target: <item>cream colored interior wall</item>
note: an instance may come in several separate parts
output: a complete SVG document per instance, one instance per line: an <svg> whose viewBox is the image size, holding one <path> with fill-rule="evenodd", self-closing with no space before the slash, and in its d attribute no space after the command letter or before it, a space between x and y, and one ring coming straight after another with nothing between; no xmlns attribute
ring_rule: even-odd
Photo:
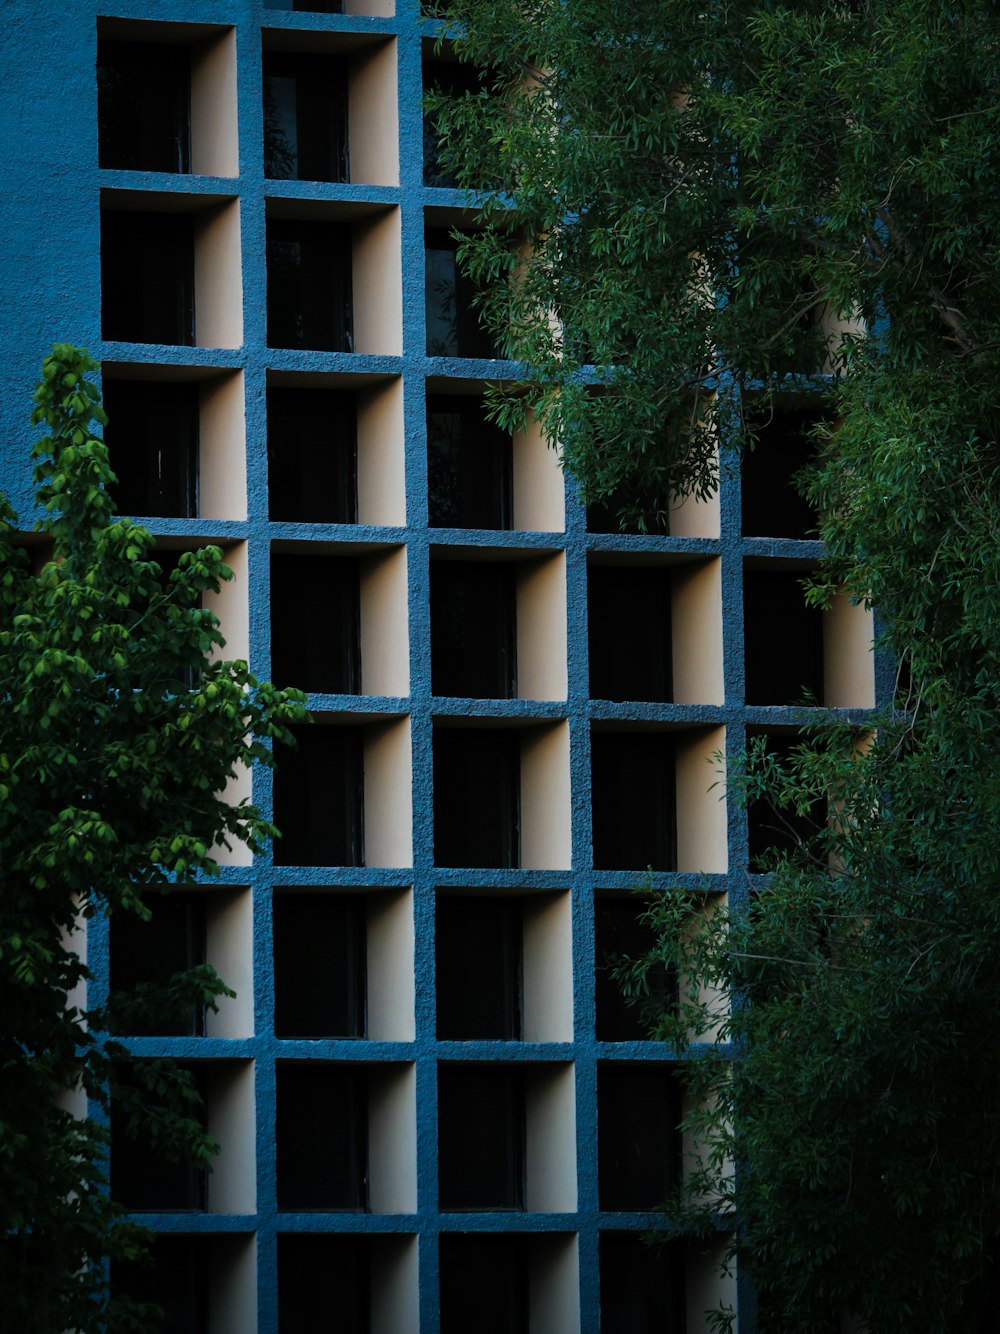
<svg viewBox="0 0 1000 1334"><path fill-rule="evenodd" d="M239 158L237 108L236 42L234 28L194 45L191 64L191 167L195 174L225 177L239 176Z"/></svg>
<svg viewBox="0 0 1000 1334"><path fill-rule="evenodd" d="M225 548L225 562L233 572L233 578L220 584L219 593L208 591L203 596L203 605L217 616L220 630L225 639L224 647L212 650L211 661L236 659L249 660L248 552L246 542L238 542Z"/></svg>
<svg viewBox="0 0 1000 1334"><path fill-rule="evenodd" d="M722 1246L703 1255L703 1247L691 1245L687 1253L686 1278L686 1334L710 1334L714 1327L707 1313L720 1307L735 1310L737 1297L735 1273L722 1273Z"/></svg>
<svg viewBox="0 0 1000 1334"><path fill-rule="evenodd" d="M245 403L243 373L237 372L203 382L199 389L199 517L238 520L247 518Z"/></svg>
<svg viewBox="0 0 1000 1334"><path fill-rule="evenodd" d="M241 767L235 771L235 776L226 784L221 798L230 805L237 806L245 801L249 802L252 797L252 773L249 768ZM252 864L252 855L243 842L233 842L231 849L219 844L213 845L212 856L221 867L243 867Z"/></svg>
<svg viewBox="0 0 1000 1334"><path fill-rule="evenodd" d="M416 1237L401 1237L381 1242L372 1255L371 1270L371 1334L419 1334L418 1242Z"/></svg>
<svg viewBox="0 0 1000 1334"><path fill-rule="evenodd" d="M77 911L70 929L60 928L59 939L61 945L86 965L88 951L87 920ZM81 1085L69 1090L61 1090L53 1100L59 1108L80 1119L86 1118L88 1114L88 1097ZM66 996L66 1009L76 1007L83 1012L87 1007L87 981L82 977Z"/></svg>
<svg viewBox="0 0 1000 1334"><path fill-rule="evenodd" d="M394 208L380 214L359 220L353 228L353 280L354 350L360 353L375 353L398 355L402 354L402 299L401 276L400 209Z"/></svg>
<svg viewBox="0 0 1000 1334"><path fill-rule="evenodd" d="M721 764L713 758L713 753L725 751L725 728L720 727L678 734L676 749L676 806L678 870L685 872L723 873L728 869L726 803L721 797L724 791L718 770Z"/></svg>
<svg viewBox="0 0 1000 1334"><path fill-rule="evenodd" d="M404 526L406 521L405 480L405 443L403 409L403 380L399 378L359 392L357 397L358 481L358 518L362 524Z"/></svg>
<svg viewBox="0 0 1000 1334"><path fill-rule="evenodd" d="M384 724L366 728L364 749L365 865L375 867L408 867L412 865L412 773L409 718L404 718Z"/></svg>
<svg viewBox="0 0 1000 1334"><path fill-rule="evenodd" d="M399 185L398 108L398 86L396 44L394 40L357 51L350 62L348 80L350 173L352 184Z"/></svg>
<svg viewBox="0 0 1000 1334"><path fill-rule="evenodd" d="M719 492L718 487L709 498L703 501L691 496L682 498L674 497L669 515L669 532L672 537L719 539L721 528Z"/></svg>
<svg viewBox="0 0 1000 1334"><path fill-rule="evenodd" d="M254 1236L222 1237L215 1239L213 1244L219 1254L209 1266L209 1334L257 1334L257 1300L256 1279L257 1275L256 1240Z"/></svg>
<svg viewBox="0 0 1000 1334"><path fill-rule="evenodd" d="M370 1208L373 1213L414 1213L417 1207L415 1070L412 1064L372 1070L369 1089L369 1134Z"/></svg>
<svg viewBox="0 0 1000 1334"><path fill-rule="evenodd" d="M208 1179L208 1210L215 1213L253 1214L256 1209L254 1083L254 1067L252 1061L239 1061L211 1067L207 1082L207 1130L221 1146Z"/></svg>
<svg viewBox="0 0 1000 1334"><path fill-rule="evenodd" d="M529 1334L580 1334L579 1277L578 1241L575 1235L543 1235L532 1237L529 1265Z"/></svg>
<svg viewBox="0 0 1000 1334"><path fill-rule="evenodd" d="M873 708L875 703L874 661L873 646L874 629L872 612L861 605L853 605L845 594L839 592L823 615L824 703L829 707Z"/></svg>
<svg viewBox="0 0 1000 1334"><path fill-rule="evenodd" d="M709 1007L707 1026L701 1031L689 1031L688 1040L692 1042L713 1042L718 1039L720 1026L729 1013L729 997L725 990L700 983L696 986L699 1001ZM698 932L708 924L715 913L726 910L728 903L728 894L705 895L700 909L692 918L687 928L688 937L696 937ZM678 976L679 993L683 998L689 994L691 986L691 976L682 972Z"/></svg>
<svg viewBox="0 0 1000 1334"><path fill-rule="evenodd" d="M526 1209L533 1212L573 1212L577 1206L575 1086L574 1066L568 1064L532 1069L527 1076L525 1090L526 1126Z"/></svg>
<svg viewBox="0 0 1000 1334"><path fill-rule="evenodd" d="M672 574L672 637L674 702L681 704L724 704L722 592L721 561L716 559L707 562L676 567Z"/></svg>
<svg viewBox="0 0 1000 1334"><path fill-rule="evenodd" d="M361 674L363 694L402 697L409 695L409 658L406 548L401 546L388 551L377 553L362 559L360 571Z"/></svg>
<svg viewBox="0 0 1000 1334"><path fill-rule="evenodd" d="M235 200L194 214L195 345L202 347L239 348L243 341L242 297L239 202Z"/></svg>
<svg viewBox="0 0 1000 1334"><path fill-rule="evenodd" d="M412 894L410 890L372 892L367 899L367 997L368 1037L373 1040L396 1041L413 1041L415 1036L414 953L414 923Z"/></svg>
<svg viewBox="0 0 1000 1334"><path fill-rule="evenodd" d="M521 741L521 866L526 869L570 868L571 862L569 736L568 723L562 722L552 726L526 729Z"/></svg>
<svg viewBox="0 0 1000 1334"><path fill-rule="evenodd" d="M546 559L518 564L516 577L517 669L517 692L519 698L546 700L565 699L567 695L567 622L565 556L560 553Z"/></svg>
<svg viewBox="0 0 1000 1334"><path fill-rule="evenodd" d="M556 450L548 446L536 420L530 416L525 431L514 433L512 444L513 487L512 504L513 528L520 531L563 531L565 527L565 485Z"/></svg>
<svg viewBox="0 0 1000 1334"><path fill-rule="evenodd" d="M527 896L523 901L523 987L524 1037L526 1041L571 1042L573 1037L572 944L571 903L569 892L551 895Z"/></svg>
<svg viewBox="0 0 1000 1334"><path fill-rule="evenodd" d="M237 993L234 998L219 997L217 1012L209 1011L206 1017L206 1032L209 1037L236 1038L253 1036L254 1027L253 992L253 942L251 897L248 890L236 891L211 890L206 892L206 916L207 958L226 984Z"/></svg>

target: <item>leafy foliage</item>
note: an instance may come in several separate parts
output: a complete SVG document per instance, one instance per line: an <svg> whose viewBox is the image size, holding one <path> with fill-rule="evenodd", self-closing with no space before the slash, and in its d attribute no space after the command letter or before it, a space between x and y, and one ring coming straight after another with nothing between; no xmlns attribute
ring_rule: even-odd
<svg viewBox="0 0 1000 1334"><path fill-rule="evenodd" d="M714 441L748 444L754 405L782 393L824 391L833 411L807 486L828 555L810 596L820 603L834 586L880 610L882 646L900 662L898 701L863 738L842 725L823 728L784 760L752 753L729 787L801 818L826 800L832 817L751 887L750 911L705 913L702 896L662 895L652 912L660 956L688 980L678 1015L656 1015L657 1033L691 1058L692 1124L707 1148L674 1206L679 1226L712 1230L740 1219L736 1245L760 1292L760 1328L770 1334L836 1329L843 1312L860 1314L871 1332L985 1330L997 1257L1000 1065L990 1036L997 1022L1000 764L998 760L1000 372L1000 183L992 128L1000 95L1000 15L986 0L942 6L927 0L810 0L794 5L747 0L709 7L691 0L530 0L516 7L452 0L447 11L466 58L491 70L493 88L434 110L465 187L499 177L504 193L481 198L486 227L463 251L485 287L481 308L511 356L527 362L527 392L495 392L492 410L508 423L531 405L589 497L610 496L622 511L663 517L675 494L714 486ZM625 971L637 991L652 957Z"/></svg>
<svg viewBox="0 0 1000 1334"><path fill-rule="evenodd" d="M191 1111L196 1098L188 1076L168 1062L134 1062L108 1031L127 1032L136 1016L210 1003L227 989L209 967L172 978L168 995L112 996L106 1006L88 1008L82 997L89 974L81 950L83 922L113 911L148 914L140 895L172 881L220 874L213 852L223 840L259 849L275 832L252 805L229 806L220 794L241 766L271 760L265 738L285 738L287 724L301 719L301 694L255 681L244 662L223 662L217 619L200 605L202 594L232 577L217 547L185 554L164 583L149 532L113 513L107 452L91 426L106 421L97 389L86 377L97 365L80 349L58 344L45 360L33 418L48 433L34 445L37 496L52 551L36 574L16 531L16 517L4 500L0 506L0 1011L0 1299L5 1327L45 1332L149 1329L151 1314L114 1300L106 1307L104 1261L140 1255L144 1235L106 1195L107 1131L99 1121L73 1115L72 1101L83 1094L106 1112L112 1086L126 1114L169 1156L209 1161L214 1148ZM151 1096L167 1109L151 1116Z"/></svg>

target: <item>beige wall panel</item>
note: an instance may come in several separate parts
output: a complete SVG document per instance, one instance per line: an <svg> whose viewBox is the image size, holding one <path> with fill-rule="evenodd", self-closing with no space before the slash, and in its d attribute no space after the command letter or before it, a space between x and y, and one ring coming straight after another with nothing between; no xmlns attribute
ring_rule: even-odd
<svg viewBox="0 0 1000 1334"><path fill-rule="evenodd" d="M201 347L239 348L243 342L243 326L239 202L233 201L195 215L194 226L195 249L194 272L195 298L195 344Z"/></svg>
<svg viewBox="0 0 1000 1334"><path fill-rule="evenodd" d="M409 695L409 663L406 549L400 548L370 556L361 561L360 596L362 689L364 694L403 697Z"/></svg>
<svg viewBox="0 0 1000 1334"><path fill-rule="evenodd" d="M247 517L245 402L242 371L203 383L199 390L199 517L240 520Z"/></svg>
<svg viewBox="0 0 1000 1334"><path fill-rule="evenodd" d="M720 1305L727 1309L736 1310L736 1288L735 1273L722 1273L722 1248L702 1254L700 1246L692 1245L688 1251L686 1271L686 1334L711 1334L713 1327L707 1312L719 1309Z"/></svg>
<svg viewBox="0 0 1000 1334"><path fill-rule="evenodd" d="M513 527L520 531L549 531L560 532L565 529L565 500L564 479L556 450L548 446L536 420L531 416L524 431L513 434Z"/></svg>
<svg viewBox="0 0 1000 1334"><path fill-rule="evenodd" d="M839 593L834 597L830 606L823 614L824 674L824 703L829 707L872 708L875 702L873 639L874 633L872 612L861 605L853 605L845 594Z"/></svg>
<svg viewBox="0 0 1000 1334"><path fill-rule="evenodd" d="M414 925L412 893L408 890L372 893L367 900L367 936L368 1038L378 1041L412 1041L415 1036L414 952Z"/></svg>
<svg viewBox="0 0 1000 1334"><path fill-rule="evenodd" d="M681 704L724 704L721 560L677 567L673 572L672 607L673 687L674 702Z"/></svg>
<svg viewBox="0 0 1000 1334"><path fill-rule="evenodd" d="M247 890L237 892L209 890L206 895L207 958L225 983L237 993L234 998L219 997L217 1012L209 1011L206 1017L206 1033L208 1037L239 1038L252 1036L254 1021L253 998L253 942L251 897Z"/></svg>
<svg viewBox="0 0 1000 1334"><path fill-rule="evenodd" d="M192 50L191 77L191 167L195 174L225 177L239 176L239 157L237 111L236 43L234 28L224 33L195 45Z"/></svg>
<svg viewBox="0 0 1000 1334"><path fill-rule="evenodd" d="M418 1242L416 1237L394 1239L387 1245L384 1241L372 1256L371 1289L371 1334L419 1334Z"/></svg>
<svg viewBox="0 0 1000 1334"><path fill-rule="evenodd" d="M546 1041L571 1042L573 1038L572 941L571 904L569 892L554 895L528 896L523 900L523 978L524 1040L534 1042Z"/></svg>
<svg viewBox="0 0 1000 1334"><path fill-rule="evenodd" d="M550 727L527 729L522 736L521 753L521 865L526 869L570 868L571 861L569 735L567 722Z"/></svg>
<svg viewBox="0 0 1000 1334"><path fill-rule="evenodd" d="M383 214L360 221L353 228L353 278L354 350L360 353L375 353L398 355L402 354L402 302L400 234L400 210L396 208Z"/></svg>
<svg viewBox="0 0 1000 1334"><path fill-rule="evenodd" d="M718 771L719 763L712 757L716 751L724 754L725 729L721 727L678 734L676 754L676 810L678 857L678 870L684 872L723 873L728 869L726 805Z"/></svg>
<svg viewBox="0 0 1000 1334"><path fill-rule="evenodd" d="M529 1071L526 1081L526 1209L533 1212L573 1212L577 1206L575 1091L575 1071L571 1064Z"/></svg>
<svg viewBox="0 0 1000 1334"><path fill-rule="evenodd" d="M408 867L412 865L412 769L409 719L400 720L366 728L364 753L365 829L365 865L379 867Z"/></svg>
<svg viewBox="0 0 1000 1334"><path fill-rule="evenodd" d="M580 1334L579 1277L578 1240L572 1235L547 1236L543 1234L532 1237L529 1267L529 1334Z"/></svg>
<svg viewBox="0 0 1000 1334"><path fill-rule="evenodd" d="M369 1117L370 1208L373 1213L411 1213L416 1211L416 1115L414 1066L406 1065L371 1071Z"/></svg>
<svg viewBox="0 0 1000 1334"><path fill-rule="evenodd" d="M219 1258L211 1264L209 1271L209 1334L256 1334L257 1327L256 1256L256 1239L251 1236L234 1238L222 1237L214 1242Z"/></svg>
<svg viewBox="0 0 1000 1334"><path fill-rule="evenodd" d="M221 1145L220 1153L213 1159L213 1169L208 1179L208 1210L215 1213L252 1214L256 1209L255 1147L254 1066L249 1060L210 1067L207 1091L207 1130Z"/></svg>
<svg viewBox="0 0 1000 1334"><path fill-rule="evenodd" d="M519 698L545 700L565 699L567 695L567 625L565 555L561 553L542 561L518 565L516 586L517 654L517 692Z"/></svg>
<svg viewBox="0 0 1000 1334"><path fill-rule="evenodd" d="M406 523L403 399L403 383L401 378L358 393L358 515L360 523L389 526L402 526Z"/></svg>
<svg viewBox="0 0 1000 1334"><path fill-rule="evenodd" d="M396 43L391 41L358 52L352 60L349 69L349 146L351 183L395 186L399 184L398 112L398 87Z"/></svg>

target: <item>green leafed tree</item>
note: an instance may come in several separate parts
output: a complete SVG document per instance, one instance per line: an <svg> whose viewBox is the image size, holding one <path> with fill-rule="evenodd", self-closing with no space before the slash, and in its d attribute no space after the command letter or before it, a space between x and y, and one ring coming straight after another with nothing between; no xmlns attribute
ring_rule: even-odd
<svg viewBox="0 0 1000 1334"><path fill-rule="evenodd" d="M226 987L208 966L87 1007L84 924L109 913L150 914L142 899L170 883L219 875L215 854L224 842L259 849L275 832L252 805L227 805L222 792L244 765L271 761L266 739L285 738L287 723L302 720L302 695L254 680L243 661L223 661L217 618L201 606L202 595L232 577L217 547L190 552L165 579L149 532L114 513L107 451L93 429L106 421L91 374L97 365L80 349L58 344L44 362L32 420L46 431L34 446L35 478L47 547L22 545L9 504L0 507L0 1192L0 1325L41 1334L154 1329L154 1312L108 1296L106 1265L140 1256L146 1234L129 1222L107 1193L109 1088L123 1116L168 1157L189 1157L206 1168L215 1149L197 1117L197 1098L188 1075L168 1062L131 1062L124 1044L108 1034L129 1032L136 1021L213 1003ZM79 1115L81 1098L98 1110L92 1120Z"/></svg>
<svg viewBox="0 0 1000 1334"><path fill-rule="evenodd" d="M493 412L510 424L532 406L589 499L605 498L623 517L663 529L674 497L716 485L715 444L726 462L754 444L754 404L766 413L778 395L824 393L831 417L804 478L828 555L811 595L820 602L834 585L880 610L880 645L900 663L897 698L863 742L849 727L829 727L784 757L753 752L729 785L788 819L794 850L775 858L744 912L704 914L700 897L663 896L653 911L660 952L684 977L679 1014L650 1013L657 1032L688 1056L696 1126L711 1150L673 1207L684 1228L738 1226L739 1257L758 1288L762 1334L836 1330L845 1312L864 1319L871 1333L994 1329L1000 1230L1000 1060L995 1042L1000 951L1000 596L1000 176L995 139L1000 93L1000 12L987 0L944 5L928 0L804 0L796 5L739 0L721 6L685 0L528 0L518 5L450 0L446 17L465 57L487 73L482 91L434 106L446 153L466 190L496 182L463 255L482 288L481 309L509 356L526 362L527 385L493 395ZM622 971L635 991L650 961Z"/></svg>

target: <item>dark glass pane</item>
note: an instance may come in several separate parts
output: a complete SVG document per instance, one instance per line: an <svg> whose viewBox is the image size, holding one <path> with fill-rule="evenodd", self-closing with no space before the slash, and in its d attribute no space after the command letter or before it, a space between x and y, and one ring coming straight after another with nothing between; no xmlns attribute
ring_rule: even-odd
<svg viewBox="0 0 1000 1334"><path fill-rule="evenodd" d="M441 1334L528 1334L528 1279L525 1237L467 1235L459 1236L441 1235L439 1251Z"/></svg>
<svg viewBox="0 0 1000 1334"><path fill-rule="evenodd" d="M432 561L430 572L432 693L438 696L489 698L512 698L516 693L515 605L516 598L514 566L474 562Z"/></svg>
<svg viewBox="0 0 1000 1334"><path fill-rule="evenodd" d="M271 675L276 684L296 687L313 693L358 694L361 688L359 567L357 560L316 554L302 555L275 553L271 557Z"/></svg>
<svg viewBox="0 0 1000 1334"><path fill-rule="evenodd" d="M194 339L194 305L193 282L194 249L192 217L188 214L159 214L129 211L101 213L101 258L102 336L108 340L191 346Z"/></svg>
<svg viewBox="0 0 1000 1334"><path fill-rule="evenodd" d="M367 1091L364 1071L319 1065L305 1066L279 1065L276 1074L276 1151L278 1208L285 1211L312 1210L367 1210Z"/></svg>
<svg viewBox="0 0 1000 1334"><path fill-rule="evenodd" d="M343 10L342 0L264 0L264 10L273 10L334 14L342 14Z"/></svg>
<svg viewBox="0 0 1000 1334"><path fill-rule="evenodd" d="M588 566L588 625L591 698L620 701L629 700L668 702L672 699L671 617L671 578L669 570L629 567Z"/></svg>
<svg viewBox="0 0 1000 1334"><path fill-rule="evenodd" d="M271 220L267 225L267 342L270 347L346 352L353 350L352 279L352 253L351 230L347 224L324 221Z"/></svg>
<svg viewBox="0 0 1000 1334"><path fill-rule="evenodd" d="M264 174L271 178L345 182L349 179L347 121L347 62L339 56L264 51L263 56Z"/></svg>
<svg viewBox="0 0 1000 1334"><path fill-rule="evenodd" d="M211 1240L207 1237L159 1235L151 1242L149 1263L133 1262L115 1262L111 1268L111 1287L114 1294L127 1296L137 1302L156 1305L164 1312L164 1320L155 1327L167 1334L209 1334L209 1277Z"/></svg>
<svg viewBox="0 0 1000 1334"><path fill-rule="evenodd" d="M202 1210L205 1206L205 1175L190 1161L172 1162L154 1150L146 1137L129 1138L125 1130L125 1119L112 1100L111 1113L110 1189L112 1197L131 1211L138 1212ZM197 1068L193 1072L194 1082L204 1102L206 1084L203 1071ZM185 1115L197 1117L204 1124L205 1109L203 1105L197 1109L185 1108ZM150 1105L156 1105L155 1095L150 1094L146 1097Z"/></svg>
<svg viewBox="0 0 1000 1334"><path fill-rule="evenodd" d="M277 768L274 778L274 821L284 836L274 842L274 860L276 865L363 865L363 738L359 728L320 725L291 728L298 744L295 748L275 745Z"/></svg>
<svg viewBox="0 0 1000 1334"><path fill-rule="evenodd" d="M600 1334L682 1334L685 1329L684 1255L683 1244L676 1242L648 1245L638 1236L622 1233L601 1233L599 1247L600 1283Z"/></svg>
<svg viewBox="0 0 1000 1334"><path fill-rule="evenodd" d="M198 445L199 435L198 390L195 384L111 380L104 383L104 406L109 418L104 434L111 465L118 479L113 491L119 511L129 515L188 518L197 516Z"/></svg>
<svg viewBox="0 0 1000 1334"><path fill-rule="evenodd" d="M365 1035L366 944L364 900L357 896L285 892L274 895L273 908L275 1035L281 1038L353 1038Z"/></svg>
<svg viewBox="0 0 1000 1334"><path fill-rule="evenodd" d="M468 64L439 60L425 60L423 66L423 80L425 92L440 91L456 97L467 92L477 92L482 84L475 69ZM439 134L435 117L425 112L423 122L423 177L425 185L439 187L454 187L456 183L453 173L445 169L440 160Z"/></svg>
<svg viewBox="0 0 1000 1334"><path fill-rule="evenodd" d="M753 424L757 438L754 450L745 449L742 458L742 530L745 535L791 538L816 538L817 518L815 509L799 494L793 483L794 476L815 457L815 445L808 434L824 414L813 408L795 409L779 406L765 414L755 412Z"/></svg>
<svg viewBox="0 0 1000 1334"><path fill-rule="evenodd" d="M517 734L506 730L434 729L434 832L435 862L438 866L511 868L519 864L519 740Z"/></svg>
<svg viewBox="0 0 1000 1334"><path fill-rule="evenodd" d="M190 53L185 46L102 40L98 42L97 70L99 139L99 161L100 167L177 173L190 171Z"/></svg>
<svg viewBox="0 0 1000 1334"><path fill-rule="evenodd" d="M592 793L594 866L599 869L676 870L675 763L673 737L660 733L612 733L595 731L592 735Z"/></svg>
<svg viewBox="0 0 1000 1334"><path fill-rule="evenodd" d="M512 438L486 420L481 404L477 399L464 396L429 395L427 401L429 520L432 527L507 529L511 528L512 460Z"/></svg>
<svg viewBox="0 0 1000 1334"><path fill-rule="evenodd" d="M641 918L646 904L630 896L626 898L600 897L595 904L596 1034L599 1041L646 1040L650 1035L637 1007L626 1003L621 984L610 975L615 961L622 958L639 959L652 948L655 938L652 930ZM655 998L664 1010L676 1004L676 978L664 965L658 965L647 974L651 998Z"/></svg>
<svg viewBox="0 0 1000 1334"><path fill-rule="evenodd" d="M801 573L748 570L744 574L744 634L746 677L746 701L748 705L792 705L805 703L808 694L819 704L823 699L823 636L822 611L806 606Z"/></svg>
<svg viewBox="0 0 1000 1334"><path fill-rule="evenodd" d="M438 1072L439 1207L444 1210L487 1211L523 1208L524 1140L524 1096L523 1081L520 1070L441 1066Z"/></svg>
<svg viewBox="0 0 1000 1334"><path fill-rule="evenodd" d="M369 1305L369 1242L364 1238L343 1236L278 1235L278 1334L318 1334L325 1329L339 1334L368 1334L370 1328Z"/></svg>
<svg viewBox="0 0 1000 1334"><path fill-rule="evenodd" d="M681 1114L678 1084L672 1069L627 1067L604 1064L598 1068L598 1167L599 1207L606 1211L652 1210L663 1204L677 1180L680 1148L678 1126Z"/></svg>
<svg viewBox="0 0 1000 1334"><path fill-rule="evenodd" d="M144 901L151 914L149 922L123 910L110 918L110 986L113 991L131 991L140 983L166 984L173 974L186 971L206 961L206 907L204 894L172 891L161 895L149 894ZM160 1018L147 1025L133 1027L132 1035L201 1035L204 1031L204 1010L200 1009Z"/></svg>
<svg viewBox="0 0 1000 1334"><path fill-rule="evenodd" d="M354 393L349 391L274 388L267 391L267 436L270 519L296 522L357 523L357 449L356 426L357 405Z"/></svg>
<svg viewBox="0 0 1000 1334"><path fill-rule="evenodd" d="M487 1039L519 1040L521 1035L522 947L522 905L517 899L462 896L439 896L436 911L436 971L437 1037L454 1040Z"/></svg>
<svg viewBox="0 0 1000 1334"><path fill-rule="evenodd" d="M491 336L480 324L478 312L471 307L476 288L459 269L456 257L457 241L444 229L427 229L425 243L425 280L427 335L427 354L431 356L493 358L498 355Z"/></svg>
<svg viewBox="0 0 1000 1334"><path fill-rule="evenodd" d="M749 803L747 810L750 871L760 872L771 869L774 853L789 851L814 838L827 822L827 803L822 800L814 802L811 811L799 814L793 809L773 805L762 797ZM790 753L800 742L799 738L767 737L767 751L782 761L787 760Z"/></svg>

